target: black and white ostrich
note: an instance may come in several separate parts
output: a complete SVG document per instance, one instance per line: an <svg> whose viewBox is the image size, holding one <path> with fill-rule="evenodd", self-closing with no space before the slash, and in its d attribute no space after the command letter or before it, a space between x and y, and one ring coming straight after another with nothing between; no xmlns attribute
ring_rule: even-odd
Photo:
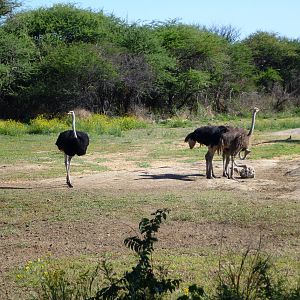
<svg viewBox="0 0 300 300"><path fill-rule="evenodd" d="M208 151L205 156L206 162L206 177L209 179L215 178L213 170L213 165L212 163L215 152L221 150L221 140L222 134L228 131L227 126L205 126L198 128L193 132L187 135L184 142L188 142L190 149L194 147L197 141L200 145L205 145L208 147Z"/></svg>
<svg viewBox="0 0 300 300"><path fill-rule="evenodd" d="M76 155L81 156L86 154L87 148L89 144L89 136L85 132L77 131L75 129L75 114L73 110L67 113L72 115L72 130L68 130L60 133L57 139L56 144L59 150L65 153L65 163L66 171L67 175L66 180L67 185L71 188L73 187L71 183L70 174L70 167L71 159Z"/></svg>

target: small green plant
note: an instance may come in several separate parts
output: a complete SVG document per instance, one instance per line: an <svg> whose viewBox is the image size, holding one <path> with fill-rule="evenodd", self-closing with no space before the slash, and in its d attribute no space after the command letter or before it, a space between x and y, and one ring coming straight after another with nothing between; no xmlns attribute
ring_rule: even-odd
<svg viewBox="0 0 300 300"><path fill-rule="evenodd" d="M149 162L140 162L136 164L139 166L137 167L144 168L149 168L151 166Z"/></svg>
<svg viewBox="0 0 300 300"><path fill-rule="evenodd" d="M123 277L117 279L110 275L112 273L108 271L106 277L110 283L109 286L98 291L95 297L90 298L90 300L111 299L134 299L138 300L147 299L155 299L170 292L172 293L175 289L179 287L180 280L166 278L162 271L158 276L155 272L152 261L152 254L154 250L154 244L157 240L155 235L158 231L163 220L165 220L169 211L168 209L159 209L154 214L154 219L143 218L139 225L139 230L142 237L134 236L125 239L124 244L138 255L139 260L136 266L132 268L132 271L125 273Z"/></svg>
<svg viewBox="0 0 300 300"><path fill-rule="evenodd" d="M202 300L209 299L204 290L202 287L199 287L195 284L194 284L190 286L185 290L185 295L179 297L177 300Z"/></svg>
<svg viewBox="0 0 300 300"><path fill-rule="evenodd" d="M75 264L61 264L61 262L49 258L42 259L38 259L34 261L30 261L20 270L16 276L19 283L32 288L34 292L33 299L46 300L82 300L86 299L94 294L96 289L98 288L96 280L99 276L100 267L98 263L95 267L80 267Z"/></svg>

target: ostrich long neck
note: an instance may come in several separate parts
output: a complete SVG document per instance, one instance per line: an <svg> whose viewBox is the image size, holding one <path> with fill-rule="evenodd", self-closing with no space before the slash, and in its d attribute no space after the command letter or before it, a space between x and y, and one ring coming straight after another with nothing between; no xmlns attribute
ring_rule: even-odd
<svg viewBox="0 0 300 300"><path fill-rule="evenodd" d="M75 127L75 115L73 111L72 116L72 127L74 134L75 138L77 138L77 135Z"/></svg>
<svg viewBox="0 0 300 300"><path fill-rule="evenodd" d="M255 123L256 113L258 112L254 111L252 115L252 122L251 127L249 131L248 136L251 136L254 130Z"/></svg>

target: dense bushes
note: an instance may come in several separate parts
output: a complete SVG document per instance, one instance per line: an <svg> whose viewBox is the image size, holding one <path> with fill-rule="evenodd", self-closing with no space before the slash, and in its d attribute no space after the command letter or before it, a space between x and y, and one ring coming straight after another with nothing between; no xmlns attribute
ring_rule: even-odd
<svg viewBox="0 0 300 300"><path fill-rule="evenodd" d="M256 98L256 105L270 109L282 110L289 106L299 106L300 46L299 40L291 40L266 32L256 32L241 42L231 34L235 33L232 27L210 28L182 24L176 21L162 23L138 24L129 24L111 15L78 8L73 5L55 5L49 8L42 8L11 14L1 23L0 31L0 118L28 119L40 114L53 114L79 107L98 113L113 114L122 114L134 111L141 107L154 112L171 114L183 108L195 111L204 106L219 112L248 109L252 102L248 100L241 104L240 99L258 92L261 96ZM15 5L16 1L3 1ZM0 12L4 16L9 9Z"/></svg>

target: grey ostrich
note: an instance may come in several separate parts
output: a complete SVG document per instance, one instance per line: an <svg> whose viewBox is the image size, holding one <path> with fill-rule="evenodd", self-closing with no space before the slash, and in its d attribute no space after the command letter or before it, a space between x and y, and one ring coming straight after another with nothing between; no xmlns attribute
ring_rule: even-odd
<svg viewBox="0 0 300 300"><path fill-rule="evenodd" d="M244 160L251 150L249 150L250 140L252 136L254 130L256 115L259 110L256 106L255 108L254 106L252 114L252 123L249 131L242 128L236 128L229 126L227 127L227 131L223 134L221 140L223 156L223 176L233 179L233 173L236 155L239 155L240 159ZM228 167L230 160L231 157L231 169L229 174ZM244 157L241 156L241 152L244 152Z"/></svg>
<svg viewBox="0 0 300 300"><path fill-rule="evenodd" d="M224 134L228 129L224 126L205 126L198 128L193 132L186 136L185 141L189 144L190 150L194 147L197 141L200 145L205 145L209 148L205 156L206 162L206 177L209 179L215 178L213 170L213 163L212 163L214 155L216 151L220 151L222 134Z"/></svg>
<svg viewBox="0 0 300 300"><path fill-rule="evenodd" d="M75 114L73 110L67 113L72 115L72 130L68 130L61 133L59 135L56 142L58 149L65 153L65 163L66 171L67 175L66 180L67 185L71 188L74 186L71 184L70 173L70 167L71 159L76 155L81 156L86 154L86 151L89 144L89 136L84 132L76 131L75 126Z"/></svg>

